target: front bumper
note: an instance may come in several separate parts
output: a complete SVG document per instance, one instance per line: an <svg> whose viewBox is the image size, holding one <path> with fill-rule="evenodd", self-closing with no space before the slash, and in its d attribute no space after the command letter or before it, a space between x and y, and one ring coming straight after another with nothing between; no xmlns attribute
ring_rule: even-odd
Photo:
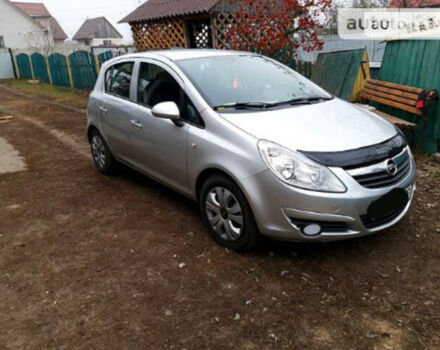
<svg viewBox="0 0 440 350"><path fill-rule="evenodd" d="M303 190L285 184L280 181L268 170L250 177L241 182L253 211L258 226L261 233L276 239L294 241L333 241L372 234L392 226L402 219L409 209L414 196L416 168L414 161L411 156L411 168L408 174L400 181L392 186L378 189L369 189L362 186L342 168L330 168L348 188L346 193L326 193ZM394 188L401 188L407 190L409 194L409 201L404 209L375 224L370 222L366 216L368 208L372 202L388 193ZM303 233L296 221L307 222L322 222L329 223L328 231L324 227L322 232L315 236L308 236Z"/></svg>

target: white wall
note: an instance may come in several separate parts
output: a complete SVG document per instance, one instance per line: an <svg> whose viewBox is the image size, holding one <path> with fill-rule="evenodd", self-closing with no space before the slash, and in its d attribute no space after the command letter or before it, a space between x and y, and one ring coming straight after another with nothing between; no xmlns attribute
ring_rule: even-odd
<svg viewBox="0 0 440 350"><path fill-rule="evenodd" d="M111 41L111 45L122 45L123 43L123 39L121 38L107 38L109 39L101 38L96 38L92 40L91 46L99 46L104 45L104 41L108 41L107 40ZM108 46L107 44L106 46Z"/></svg>
<svg viewBox="0 0 440 350"><path fill-rule="evenodd" d="M15 77L13 68L12 63L11 55L7 49L0 49L0 79L10 79Z"/></svg>
<svg viewBox="0 0 440 350"><path fill-rule="evenodd" d="M43 34L41 30L26 16L17 10L5 0L0 0L0 36L4 37L5 46L14 49L24 49L30 47L28 37L30 36L25 33L34 32L42 36Z"/></svg>

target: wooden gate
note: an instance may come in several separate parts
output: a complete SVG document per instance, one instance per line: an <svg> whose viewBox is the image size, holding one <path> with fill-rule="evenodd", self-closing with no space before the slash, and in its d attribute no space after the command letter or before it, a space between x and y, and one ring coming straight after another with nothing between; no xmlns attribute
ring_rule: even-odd
<svg viewBox="0 0 440 350"><path fill-rule="evenodd" d="M19 72L20 78L23 79L32 79L32 73L29 56L26 54L20 54L16 56L16 60Z"/></svg>
<svg viewBox="0 0 440 350"><path fill-rule="evenodd" d="M34 78L42 81L46 83L50 83L50 81L45 58L39 53L33 53L31 57L32 66L34 74Z"/></svg>
<svg viewBox="0 0 440 350"><path fill-rule="evenodd" d="M70 61L71 65L72 75L74 87L80 89L92 90L97 79L97 75L96 66L95 62L94 57L91 53L84 51L76 51L69 56Z"/></svg>

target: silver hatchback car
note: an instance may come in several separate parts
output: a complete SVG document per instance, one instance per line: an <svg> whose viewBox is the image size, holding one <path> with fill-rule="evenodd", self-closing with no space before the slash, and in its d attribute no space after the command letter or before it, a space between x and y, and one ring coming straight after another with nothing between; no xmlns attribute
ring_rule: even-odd
<svg viewBox="0 0 440 350"><path fill-rule="evenodd" d="M238 250L247 250L255 245L260 233L280 240L301 241L327 241L344 239L371 234L396 224L408 211L414 194L416 167L405 138L397 128L371 113L332 96L299 74L274 60L251 53L209 50L170 50L127 55L104 63L88 105L88 135L95 164L101 173L110 173L120 161L200 203L201 212L214 240L223 246Z"/></svg>

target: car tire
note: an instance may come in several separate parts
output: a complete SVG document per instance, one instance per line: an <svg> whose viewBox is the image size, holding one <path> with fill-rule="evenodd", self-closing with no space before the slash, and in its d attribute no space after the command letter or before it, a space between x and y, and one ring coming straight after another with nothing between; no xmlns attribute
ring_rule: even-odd
<svg viewBox="0 0 440 350"><path fill-rule="evenodd" d="M248 251L255 247L258 242L259 234L255 219L249 204L241 189L228 177L221 175L213 175L205 181L201 188L199 198L200 208L204 221L208 227L211 237L221 246L238 251Z"/></svg>
<svg viewBox="0 0 440 350"><path fill-rule="evenodd" d="M92 156L94 163L96 167L100 173L108 175L114 173L117 166L117 162L110 150L107 144L102 136L97 130L93 130L90 135L90 143Z"/></svg>

